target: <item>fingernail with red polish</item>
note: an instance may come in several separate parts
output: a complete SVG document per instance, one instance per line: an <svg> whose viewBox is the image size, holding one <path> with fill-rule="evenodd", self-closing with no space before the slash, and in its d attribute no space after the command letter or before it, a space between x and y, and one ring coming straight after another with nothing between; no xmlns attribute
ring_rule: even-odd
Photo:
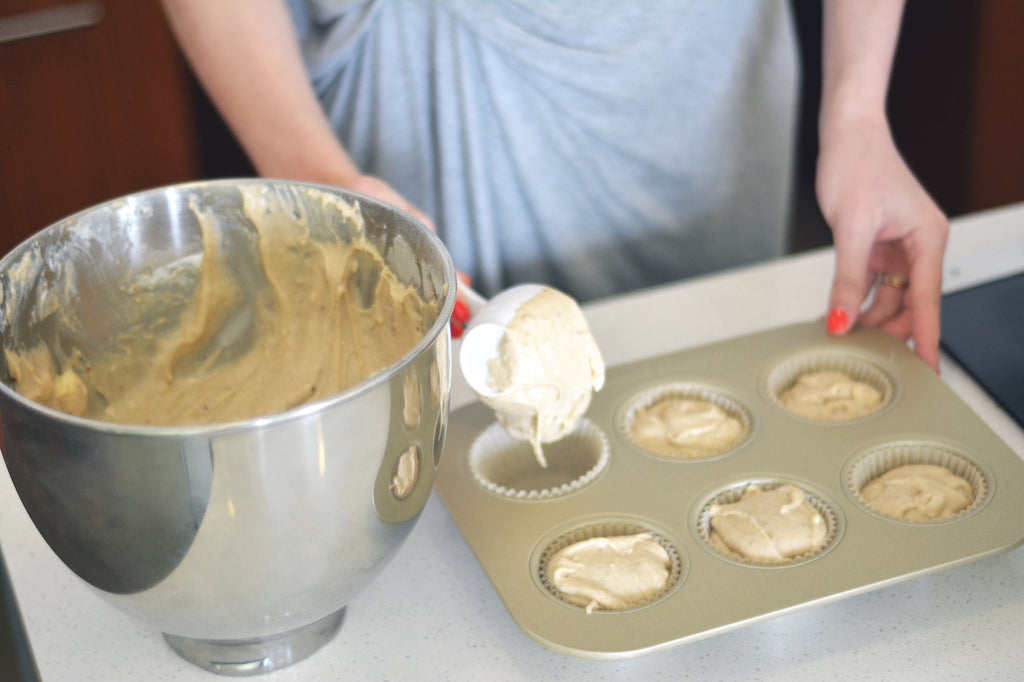
<svg viewBox="0 0 1024 682"><path fill-rule="evenodd" d="M847 313L842 309L837 307L830 310L827 319L826 327L829 333L834 334L840 334L847 330L849 319Z"/></svg>
<svg viewBox="0 0 1024 682"><path fill-rule="evenodd" d="M470 311L467 305L463 302L457 300L453 308L452 319L462 325L464 325L468 322L470 315Z"/></svg>

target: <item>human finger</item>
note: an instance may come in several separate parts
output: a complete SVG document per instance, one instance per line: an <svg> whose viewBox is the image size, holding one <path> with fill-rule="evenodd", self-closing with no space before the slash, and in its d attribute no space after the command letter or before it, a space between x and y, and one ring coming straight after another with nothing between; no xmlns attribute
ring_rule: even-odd
<svg viewBox="0 0 1024 682"><path fill-rule="evenodd" d="M431 219L422 211L384 181L377 177L366 175L360 175L347 182L348 189L368 195L390 204L411 215L433 232L436 232L436 227Z"/></svg>
<svg viewBox="0 0 1024 682"><path fill-rule="evenodd" d="M922 360L937 372L939 363L939 351L942 263L948 227L925 241L911 265L911 274L910 283L905 296L904 305L911 315L912 323L911 335L913 339L915 351Z"/></svg>
<svg viewBox="0 0 1024 682"><path fill-rule="evenodd" d="M868 262L874 234L867 231L856 229L834 230L835 258L835 270L829 300L829 311L827 319L827 331L832 334L842 334L850 330L857 319L858 313L867 293L870 278L868 274Z"/></svg>
<svg viewBox="0 0 1024 682"><path fill-rule="evenodd" d="M457 297L450 320L450 326L453 338L457 338L461 337L469 321L471 313L463 285L468 288L471 284L471 278L466 273L460 272L455 272L459 285L456 292Z"/></svg>
<svg viewBox="0 0 1024 682"><path fill-rule="evenodd" d="M911 337L913 326L913 315L909 310L903 309L896 315L881 324L877 327L880 331L901 341L906 341Z"/></svg>
<svg viewBox="0 0 1024 682"><path fill-rule="evenodd" d="M879 276L879 281L875 288L873 300L869 308L859 314L859 320L864 326L879 327L899 314L903 308L903 302L905 290L909 281L897 275L885 274Z"/></svg>

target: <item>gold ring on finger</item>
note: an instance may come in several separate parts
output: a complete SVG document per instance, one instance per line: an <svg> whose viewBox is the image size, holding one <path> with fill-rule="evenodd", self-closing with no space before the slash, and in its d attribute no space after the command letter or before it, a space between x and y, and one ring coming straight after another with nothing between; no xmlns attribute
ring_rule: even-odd
<svg viewBox="0 0 1024 682"><path fill-rule="evenodd" d="M905 289L908 287L909 283L908 279L900 275L885 273L881 273L878 284L891 286L900 289Z"/></svg>

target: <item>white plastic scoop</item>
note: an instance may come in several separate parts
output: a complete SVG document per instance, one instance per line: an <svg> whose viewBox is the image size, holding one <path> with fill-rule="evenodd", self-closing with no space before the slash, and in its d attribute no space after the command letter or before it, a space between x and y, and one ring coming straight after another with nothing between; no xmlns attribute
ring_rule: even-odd
<svg viewBox="0 0 1024 682"><path fill-rule="evenodd" d="M488 301L477 292L464 284L460 284L460 289L470 310L470 322L462 338L459 361L464 376L471 389L483 398L495 398L499 393L489 385L489 362L498 356L500 342L508 325L513 319L519 307L542 291L542 285L536 284L517 285L501 292ZM532 409L524 405L524 410Z"/></svg>
<svg viewBox="0 0 1024 682"><path fill-rule="evenodd" d="M604 362L577 302L562 292L542 285L528 284L511 288L486 301L466 287L462 294L470 309L469 324L463 336L459 360L464 377L483 402L495 410L497 419L512 437L529 441L541 467L547 467L541 444L559 440L574 430L589 405L593 391L600 389L604 381Z"/></svg>

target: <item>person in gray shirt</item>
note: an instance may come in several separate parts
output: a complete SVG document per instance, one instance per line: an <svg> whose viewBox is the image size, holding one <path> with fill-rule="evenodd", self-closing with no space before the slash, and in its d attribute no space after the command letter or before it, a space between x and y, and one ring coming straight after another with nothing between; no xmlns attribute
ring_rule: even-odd
<svg viewBox="0 0 1024 682"><path fill-rule="evenodd" d="M487 296L522 281L547 283L583 301L783 255L792 188L799 68L792 18L786 0L654 0L626 4L607 0L252 0L163 0L172 26L197 75L261 175L327 183L376 196L413 213L439 233L459 269ZM824 15L824 74L817 187L821 208L833 231L837 262L828 315L829 331L842 334L858 320L914 342L919 356L938 367L938 305L948 221L903 163L891 137L883 107L903 6L894 0L827 0Z"/></svg>

